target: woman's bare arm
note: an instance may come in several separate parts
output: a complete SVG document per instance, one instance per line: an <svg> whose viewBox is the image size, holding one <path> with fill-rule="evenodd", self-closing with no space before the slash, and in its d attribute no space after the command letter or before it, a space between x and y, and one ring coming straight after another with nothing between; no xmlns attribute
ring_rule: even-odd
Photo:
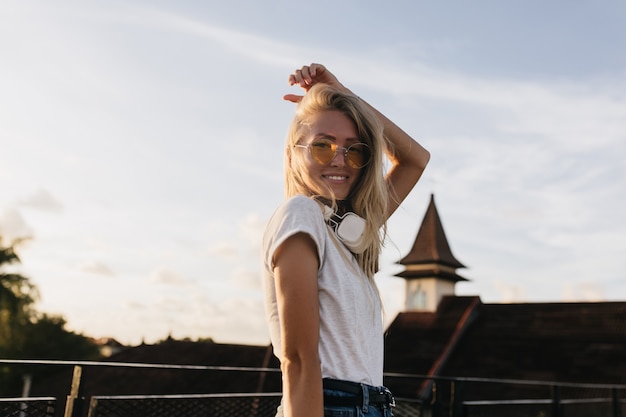
<svg viewBox="0 0 626 417"><path fill-rule="evenodd" d="M307 234L299 233L289 238L279 247L274 256L274 268L276 284L277 300L282 339L281 368L283 375L283 409L285 417L299 417L306 416L323 417L323 395L321 369L318 349L320 321L319 312L318 285L317 281L319 263L314 242Z"/></svg>

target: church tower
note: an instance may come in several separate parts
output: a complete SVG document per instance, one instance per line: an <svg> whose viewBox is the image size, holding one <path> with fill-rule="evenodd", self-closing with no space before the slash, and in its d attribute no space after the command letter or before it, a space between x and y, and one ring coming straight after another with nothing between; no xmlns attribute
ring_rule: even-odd
<svg viewBox="0 0 626 417"><path fill-rule="evenodd" d="M434 195L431 193L431 199L411 251L397 263L405 266L405 270L396 275L406 280L406 288L405 311L436 311L437 307L443 296L455 294L455 286L458 281L469 281L456 273L456 269L466 267L457 260L452 253L434 202Z"/></svg>

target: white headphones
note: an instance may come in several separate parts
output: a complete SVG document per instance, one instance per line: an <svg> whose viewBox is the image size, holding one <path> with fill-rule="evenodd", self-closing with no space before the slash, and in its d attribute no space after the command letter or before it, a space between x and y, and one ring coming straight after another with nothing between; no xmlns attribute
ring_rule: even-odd
<svg viewBox="0 0 626 417"><path fill-rule="evenodd" d="M366 223L364 219L352 212L348 212L341 216L337 215L331 208L325 205L324 208L324 217L327 223L346 247L354 253L359 253L363 251L361 247L363 234L365 230Z"/></svg>

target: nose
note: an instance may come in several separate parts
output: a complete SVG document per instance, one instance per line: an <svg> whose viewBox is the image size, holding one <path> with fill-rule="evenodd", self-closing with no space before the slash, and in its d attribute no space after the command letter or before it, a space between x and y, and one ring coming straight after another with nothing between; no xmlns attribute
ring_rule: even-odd
<svg viewBox="0 0 626 417"><path fill-rule="evenodd" d="M341 167L345 166L346 150L346 148L338 147L335 152L335 154L331 162L331 166L337 167Z"/></svg>

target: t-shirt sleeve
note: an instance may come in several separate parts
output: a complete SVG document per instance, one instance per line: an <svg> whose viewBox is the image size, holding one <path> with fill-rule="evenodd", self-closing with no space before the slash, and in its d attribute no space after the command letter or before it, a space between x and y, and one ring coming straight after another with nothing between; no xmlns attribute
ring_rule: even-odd
<svg viewBox="0 0 626 417"><path fill-rule="evenodd" d="M311 237L316 247L317 253L321 268L323 260L323 256L326 228L322 212L318 203L308 197L302 196L296 196L284 202L274 213L267 226L263 241L263 252L265 267L270 271L274 269L273 258L276 250L289 238L299 233L304 233Z"/></svg>

